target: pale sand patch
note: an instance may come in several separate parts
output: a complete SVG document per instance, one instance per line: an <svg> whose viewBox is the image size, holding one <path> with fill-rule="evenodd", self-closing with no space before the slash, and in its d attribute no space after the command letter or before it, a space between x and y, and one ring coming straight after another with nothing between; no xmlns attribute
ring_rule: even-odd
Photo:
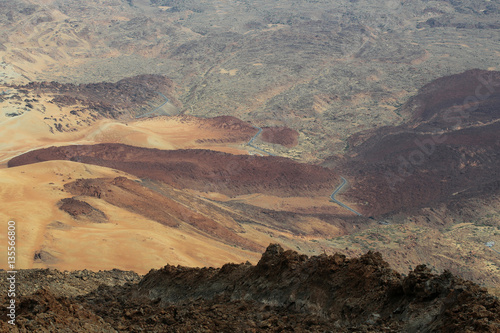
<svg viewBox="0 0 500 333"><path fill-rule="evenodd" d="M331 201L329 196L297 197L281 197L259 193L255 193L230 197L229 196L214 192L203 192L189 189L185 191L191 194L220 202L240 202L262 208L277 211L285 211L299 213L323 213L343 215L350 213L335 203ZM351 205L349 202L345 204Z"/></svg>
<svg viewBox="0 0 500 333"><path fill-rule="evenodd" d="M280 197L256 193L231 197L215 192L202 192L194 190L183 190L193 195L209 199L216 205L223 209L228 209L222 204L226 202L239 202L265 209L277 211L283 211L299 213L324 213L341 216L353 214L336 204L329 201L329 197ZM248 230L249 226L243 225L246 231L245 237L261 244L266 244L266 238L269 233L279 234L280 236L289 240L309 238L317 238L318 235L332 237L342 235L346 232L335 226L327 223L315 217L309 216L295 217L291 222L296 228L301 230L301 235L296 235L289 232L281 231L271 228L265 227L261 224L258 225L257 229L265 228L265 230L260 230L258 234L250 235ZM214 203L214 201L220 202L220 204Z"/></svg>
<svg viewBox="0 0 500 333"><path fill-rule="evenodd" d="M351 96L352 105L359 105L371 100L372 98L371 94L369 93L358 93Z"/></svg>
<svg viewBox="0 0 500 333"><path fill-rule="evenodd" d="M285 24L273 24L269 23L271 24L267 24L267 29L264 29L264 31L275 31L289 27Z"/></svg>
<svg viewBox="0 0 500 333"><path fill-rule="evenodd" d="M330 107L330 103L329 102L330 100L328 96L320 95L314 95L313 109L318 113L321 114L325 111Z"/></svg>
<svg viewBox="0 0 500 333"><path fill-rule="evenodd" d="M44 242L47 225L54 221L60 221L70 225L74 224L69 215L59 210L56 206L57 202L63 198L70 196L62 190L64 184L74 179L84 177L89 178L126 176L132 179L136 178L123 172L101 167L87 165L66 161L51 161L41 163L0 170L0 220L2 225L6 224L8 220L16 220L18 246L17 251L17 268L28 268L33 267L33 258L35 251L40 250ZM6 233L0 233L0 246L6 245ZM1 267L6 264L6 260L2 260ZM5 251L0 255L5 257Z"/></svg>
<svg viewBox="0 0 500 333"><path fill-rule="evenodd" d="M311 244L309 241L313 239L321 239L337 237L345 235L345 231L333 225L324 222L314 217L303 217L299 220L294 221L294 226L302 230L304 233L300 235L297 235L287 231L274 229L267 226L247 224L244 225L246 237L262 244L278 243L287 245L295 249L297 245L301 248L307 247L315 252L319 250L318 244Z"/></svg>
<svg viewBox="0 0 500 333"><path fill-rule="evenodd" d="M228 201L238 201L255 206L267 209L278 211L303 212L307 211L313 213L327 212L334 215L335 213L342 214L344 213L343 209L333 202L331 202L329 196L313 197L282 197L260 194L252 194L245 196L237 196L239 197L229 199Z"/></svg>
<svg viewBox="0 0 500 333"><path fill-rule="evenodd" d="M238 70L239 69L224 70L226 69L221 68L220 71L221 74L229 74L231 76L235 76L237 74Z"/></svg>
<svg viewBox="0 0 500 333"><path fill-rule="evenodd" d="M2 117L0 136L0 168L5 167L9 159L31 150L54 146L73 145L77 144L118 143L147 148L153 148L170 150L175 149L190 149L194 148L215 150L233 154L249 154L242 144L247 142L223 143L232 134L226 130L214 128L210 126L204 127L204 120L199 118L166 117L156 117L131 121L126 124L109 119L92 120L90 112L82 112L77 116L69 114L75 107L59 107L55 104L49 103L50 97L45 97L41 104L45 108L44 113L37 111L28 111L17 117ZM64 133L56 130L54 123L62 123Z"/></svg>
<svg viewBox="0 0 500 333"><path fill-rule="evenodd" d="M158 223L123 209L109 205L97 207L103 210L110 218L110 223L77 226L68 231L64 230L55 230L51 232L52 239L45 244L56 253L64 253L63 260L56 265L62 269L81 269L85 268L93 270L117 268L131 270L144 274L152 268L160 268L167 264L190 266L220 266L228 262L240 262L246 260L257 260L258 254L236 248L219 242L203 235L197 230L185 224L178 228L166 227Z"/></svg>
<svg viewBox="0 0 500 333"><path fill-rule="evenodd" d="M63 270L86 269L96 270L117 268L131 270L145 274L149 269L163 267L166 263L193 266L218 266L228 262L240 262L246 260L257 260L259 254L229 246L214 239L185 224L178 228L166 227L154 221L109 204L102 200L87 197L81 198L102 211L109 217L109 222L100 224L82 222L74 219L68 214L57 208L57 201L72 195L61 190L64 184L79 178L93 178L125 176L134 180L134 177L125 173L106 168L65 161L52 161L0 170L0 219L5 227L8 220L17 221L17 268L51 267ZM34 262L34 254L42 249L57 258L53 263ZM7 243L6 234L0 233L0 246L5 247ZM6 269L6 253L2 252L0 268ZM57 221L64 224L65 228L55 228L49 225Z"/></svg>

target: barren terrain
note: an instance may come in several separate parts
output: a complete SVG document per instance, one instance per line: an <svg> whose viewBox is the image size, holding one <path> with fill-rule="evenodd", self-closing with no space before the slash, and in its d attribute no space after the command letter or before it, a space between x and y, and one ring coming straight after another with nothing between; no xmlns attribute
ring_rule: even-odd
<svg viewBox="0 0 500 333"><path fill-rule="evenodd" d="M17 273L25 282L20 293L16 331L43 329L70 330L74 332L209 332L213 331L264 332L302 331L313 332L456 332L497 332L500 328L500 302L477 285L454 276L448 272L436 276L425 265L419 265L405 277L390 268L379 253L371 252L359 257L349 259L340 253L309 257L293 251L286 251L278 244L270 244L256 265L227 263L220 268L195 268L167 265L142 277L130 272L115 270L95 273L88 271L62 272L55 270L24 270ZM1 297L0 328L7 329L7 297ZM6 289L4 274L0 272L0 285ZM35 281L45 287L40 288Z"/></svg>
<svg viewBox="0 0 500 333"><path fill-rule="evenodd" d="M256 262L267 244L275 241L292 250L315 255L340 251L351 257L376 249L399 272L405 274L423 262L439 275L447 270L499 292L500 191L500 71L500 1L450 1L266 1L116 0L104 1L48 0L0 1L0 210L1 225L15 219L19 231L18 268L87 269L95 271L116 268L143 273L163 265L220 266L228 262ZM364 215L359 217L330 200L330 195L340 184L343 176L348 183L335 197ZM32 301L58 304L51 295L43 292ZM80 315L97 319L101 310L94 308ZM0 269L6 267L5 253L1 255ZM0 244L6 243L6 234L0 234Z"/></svg>
<svg viewBox="0 0 500 333"><path fill-rule="evenodd" d="M300 132L303 139L289 156L314 161L344 150L348 136L361 130L401 123L406 118L395 110L417 92L421 86L437 78L474 68L494 70L499 68L500 43L497 38L499 1L346 1L316 1L312 4L306 0L276 4L261 0L250 3L223 3L213 0L198 3L191 1L112 0L104 5L98 1L53 1L23 0L14 2L3 1L0 22L4 34L0 40L0 54L5 70L0 82L8 84L26 84L30 82L50 82L94 84L98 82L117 82L131 76L149 74L165 76L169 83L168 97L180 113L201 116L232 115L260 126L286 126Z"/></svg>

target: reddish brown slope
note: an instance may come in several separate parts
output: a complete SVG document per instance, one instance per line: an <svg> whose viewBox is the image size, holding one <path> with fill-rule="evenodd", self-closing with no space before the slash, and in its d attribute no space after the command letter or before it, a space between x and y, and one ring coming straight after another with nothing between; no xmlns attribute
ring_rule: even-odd
<svg viewBox="0 0 500 333"><path fill-rule="evenodd" d="M248 123L241 120L235 117L229 116L220 116L212 118L197 118L195 117L182 115L177 117L181 119L187 119L193 121L195 118L200 124L200 129L204 130L205 129L214 132L222 132L227 133L226 137L221 139L198 139L196 143L221 143L242 142L246 142L257 133L257 129Z"/></svg>
<svg viewBox="0 0 500 333"><path fill-rule="evenodd" d="M158 93L162 93L168 97L170 102L179 108L182 105L173 97L176 86L171 80L159 75L140 75L134 77L126 78L114 83L105 82L75 85L73 84L64 84L56 82L32 82L23 86L14 86L16 89L29 91L36 94L47 93L54 95L53 103L68 106L79 104L84 105L98 112L105 117L115 118L131 113L135 116L134 112L143 113L152 110L154 105L159 105L165 101ZM141 112L139 109L144 107L147 110Z"/></svg>
<svg viewBox="0 0 500 333"><path fill-rule="evenodd" d="M96 145L54 147L28 152L9 161L8 166L12 167L44 161L53 160L68 160L108 167L124 171L142 178L147 178L164 182L178 188L189 188L198 190L219 192L229 195L235 195L259 192L269 194L285 196L330 195L333 190L340 182L339 177L331 170L318 166L298 163L285 158L235 155L206 150L162 150L142 148L118 144L100 144Z"/></svg>
<svg viewBox="0 0 500 333"><path fill-rule="evenodd" d="M415 125L422 125L422 123L428 123L437 127L444 128L450 128L455 125L464 126L474 124L480 122L488 122L499 117L498 112L498 107L500 96L500 72L496 71L489 71L474 69L462 73L440 78L422 87L417 95L404 105L401 111L411 117L410 124Z"/></svg>
<svg viewBox="0 0 500 333"><path fill-rule="evenodd" d="M366 132L353 137L351 142L354 146L352 158L341 165L343 172L351 176L354 185L346 195L352 202L368 202L370 214L381 214L405 208L419 207L428 204L446 200L455 193L476 188L492 188L486 184L498 184L500 175L500 73L475 70L439 79L423 87L419 94L401 108L404 112L412 114L410 120L401 126L378 129L370 133ZM367 138L359 145L362 137Z"/></svg>
<svg viewBox="0 0 500 333"><path fill-rule="evenodd" d="M289 148L296 146L298 142L299 133L297 131L287 127L263 127L263 130L261 134L262 141L270 143L279 144Z"/></svg>
<svg viewBox="0 0 500 333"><path fill-rule="evenodd" d="M59 209L66 212L74 218L78 219L82 218L86 218L93 222L106 222L107 218L105 214L101 211L95 208L86 202L82 201L72 198L64 198L59 203Z"/></svg>
<svg viewBox="0 0 500 333"><path fill-rule="evenodd" d="M196 212L177 202L124 177L118 177L113 179L80 179L64 186L65 190L74 195L95 197L106 201L114 205L128 210L170 227L176 227L183 223L187 223L199 230L227 244L236 245L254 251L261 251L263 247L238 235L233 231L228 229L211 219L201 214Z"/></svg>

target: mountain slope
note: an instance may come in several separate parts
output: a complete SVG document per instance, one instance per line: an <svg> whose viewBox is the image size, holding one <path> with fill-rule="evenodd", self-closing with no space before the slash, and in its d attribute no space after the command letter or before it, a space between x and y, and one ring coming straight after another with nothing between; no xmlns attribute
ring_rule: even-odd
<svg viewBox="0 0 500 333"><path fill-rule="evenodd" d="M416 207L422 207L438 202L446 202L456 193L467 191L476 192L482 188L490 194L498 191L497 183L500 179L500 108L500 72L472 70L463 73L439 79L423 87L417 95L401 108L401 113L409 116L409 121L397 127L387 127L357 134L351 138L351 157L340 167L355 180L355 184L345 196L350 202L368 202L367 211L375 215Z"/></svg>

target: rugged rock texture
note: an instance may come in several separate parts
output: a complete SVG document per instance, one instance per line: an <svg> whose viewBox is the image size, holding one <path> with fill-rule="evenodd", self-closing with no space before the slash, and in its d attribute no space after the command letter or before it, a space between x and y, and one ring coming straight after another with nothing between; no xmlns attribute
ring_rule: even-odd
<svg viewBox="0 0 500 333"><path fill-rule="evenodd" d="M113 83L106 82L76 85L69 83L64 84L57 82L31 82L22 86L12 86L21 91L28 91L35 94L51 94L54 96L52 103L59 105L66 106L81 105L98 112L102 116L110 118L118 118L122 116L137 116L152 110L155 100L157 105L161 105L165 99L158 94L160 93L170 96L175 87L174 83L170 80L160 75L141 75L124 79ZM169 101L175 105L180 106L179 102L170 97ZM153 102L152 106L148 106L149 102Z"/></svg>
<svg viewBox="0 0 500 333"><path fill-rule="evenodd" d="M121 271L117 270L93 272L87 270L70 272L62 272L50 269L34 269L32 270L20 270L16 275L17 282L16 291L16 311L17 319L16 326L8 325L4 320L0 321L0 331L7 332L115 332L112 326L105 322L90 309L84 308L72 301L71 297L87 294L100 286L121 286L127 283L136 283L140 280L140 276L133 272ZM6 272L0 271L1 280L0 285L3 290L8 289ZM2 308L2 316L6 318L6 312Z"/></svg>
<svg viewBox="0 0 500 333"><path fill-rule="evenodd" d="M0 81L53 81L83 83L121 80L125 77L154 73L168 77L176 86L169 99L181 101L180 111L200 116L233 115L267 126L272 125L292 127L308 135L310 140L301 142L295 149L305 154L314 149L317 157L322 158L342 151L346 137L362 129L397 124L402 119L392 111L403 103L423 84L439 77L477 67L497 67L500 44L497 40L500 4L495 1L464 0L434 1L423 0L403 1L376 1L362 0L271 2L262 0L225 5L216 0L202 2L162 0L110 0L105 7L100 0L89 0L84 4L76 0L58 1L24 0L15 2L2 1L0 48L5 62L20 73L14 76L8 69Z"/></svg>
<svg viewBox="0 0 500 333"><path fill-rule="evenodd" d="M107 219L106 215L101 211L93 207L89 204L83 201L72 198L64 198L59 203L59 209L63 210L75 218L82 218L80 217L86 218L94 222L105 222Z"/></svg>
<svg viewBox="0 0 500 333"><path fill-rule="evenodd" d="M405 278L391 269L378 253L370 252L359 258L348 260L343 255L308 257L292 251L285 251L278 245L270 245L257 265L225 265L220 270L210 269L190 269L168 266L158 271L151 271L139 284L140 292L148 291L150 298L157 299L166 304L197 298L210 299L221 295L229 300L251 300L274 306L284 307L293 311L306 312L327 318L343 327L373 322L381 323L389 319L401 322L401 327L405 332L430 331L441 328L468 328L472 331L488 331L494 328L500 329L500 309L498 301L486 295L485 290L464 281L460 281L447 272L438 276L434 275L424 266L419 266ZM472 314L473 310L452 319L454 312L461 312L465 310L464 303L474 303L482 310L481 314ZM185 282L191 287L185 291Z"/></svg>
<svg viewBox="0 0 500 333"><path fill-rule="evenodd" d="M122 286L128 283L138 283L143 277L134 272L115 269L107 271L101 271L95 272L87 270L67 271L61 271L54 269L28 269L26 270L19 270L16 276L17 281L23 281L16 286L16 296L28 296L33 294L42 289L44 289L55 296L55 297L85 295L103 285L108 286ZM0 269L0 287L3 291L8 289L7 272Z"/></svg>
<svg viewBox="0 0 500 333"><path fill-rule="evenodd" d="M369 252L359 258L349 259L342 255L308 257L292 251L285 251L278 245L270 245L256 266L248 264L227 264L220 268L193 268L166 266L159 270L152 270L137 284L137 279L128 272L123 272L132 283L106 283L87 294L65 292L64 286L73 281L54 271L58 284L51 283L49 288L24 290L19 302L16 331L54 329L76 332L208 332L214 331L237 332L326 332L500 332L500 301L476 285L458 278L447 272L435 276L424 266L419 266L406 277L393 271L378 253ZM7 329L4 297L2 302L0 327ZM47 285L48 276L39 275L39 285ZM20 271L28 280L33 271ZM113 271L111 276L120 276L120 271ZM96 274L110 275L105 272Z"/></svg>

